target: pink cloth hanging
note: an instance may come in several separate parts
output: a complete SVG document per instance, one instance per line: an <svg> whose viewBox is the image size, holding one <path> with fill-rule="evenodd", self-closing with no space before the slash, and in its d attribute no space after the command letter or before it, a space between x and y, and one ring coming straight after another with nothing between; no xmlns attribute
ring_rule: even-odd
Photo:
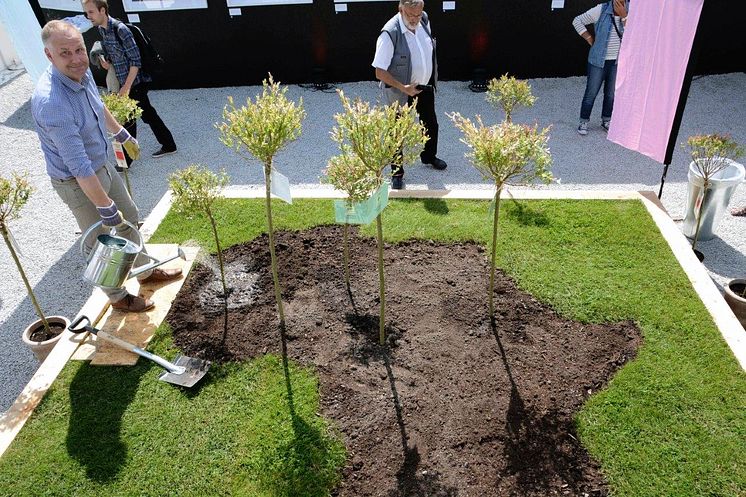
<svg viewBox="0 0 746 497"><path fill-rule="evenodd" d="M608 139L626 148L637 151L662 163L664 160L690 54L704 0L639 0L631 3L618 61L614 107Z"/></svg>

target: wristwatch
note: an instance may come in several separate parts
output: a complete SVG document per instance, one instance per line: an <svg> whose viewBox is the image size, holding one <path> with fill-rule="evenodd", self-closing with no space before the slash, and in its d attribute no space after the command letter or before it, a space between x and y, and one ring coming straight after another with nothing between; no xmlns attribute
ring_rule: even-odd
<svg viewBox="0 0 746 497"><path fill-rule="evenodd" d="M621 19L622 22L626 22L627 18L627 16L626 16L622 18Z"/></svg>

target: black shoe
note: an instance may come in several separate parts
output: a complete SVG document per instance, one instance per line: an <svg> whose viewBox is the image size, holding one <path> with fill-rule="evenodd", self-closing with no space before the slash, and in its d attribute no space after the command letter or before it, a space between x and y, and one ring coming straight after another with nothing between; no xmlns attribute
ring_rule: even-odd
<svg viewBox="0 0 746 497"><path fill-rule="evenodd" d="M159 149L159 150L153 153L152 156L154 158L158 158L167 155L175 153L177 151L176 147L171 148L167 148L163 146Z"/></svg>
<svg viewBox="0 0 746 497"><path fill-rule="evenodd" d="M421 158L421 159L424 164L430 164L434 169L439 170L445 170L447 167L447 163L444 161L436 157L431 158L433 159L429 159Z"/></svg>
<svg viewBox="0 0 746 497"><path fill-rule="evenodd" d="M404 185L403 184L403 176L393 176L392 178L391 185L392 189L399 190L403 189Z"/></svg>

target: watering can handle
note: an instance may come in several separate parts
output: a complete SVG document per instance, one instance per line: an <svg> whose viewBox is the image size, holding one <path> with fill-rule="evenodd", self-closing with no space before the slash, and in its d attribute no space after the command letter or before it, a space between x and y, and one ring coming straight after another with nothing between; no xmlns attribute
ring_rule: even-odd
<svg viewBox="0 0 746 497"><path fill-rule="evenodd" d="M85 243L92 232L97 228L102 225L103 221L98 221L89 227L86 231L81 238L80 243L80 249L81 253L84 257L88 257L88 253L86 253L86 248ZM138 251L141 251L144 243L142 236L139 232L136 226L124 219L122 223L132 228L139 238L138 246ZM115 232L115 228L111 229L113 235Z"/></svg>

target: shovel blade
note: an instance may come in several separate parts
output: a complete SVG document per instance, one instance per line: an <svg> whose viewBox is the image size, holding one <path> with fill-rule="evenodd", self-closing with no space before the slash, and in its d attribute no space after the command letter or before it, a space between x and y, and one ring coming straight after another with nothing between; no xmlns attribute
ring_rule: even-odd
<svg viewBox="0 0 746 497"><path fill-rule="evenodd" d="M173 373L166 371L159 376L159 380L187 388L194 386L198 382L205 376L212 362L187 356L179 355L174 359L173 364L185 368L184 372L180 374Z"/></svg>

